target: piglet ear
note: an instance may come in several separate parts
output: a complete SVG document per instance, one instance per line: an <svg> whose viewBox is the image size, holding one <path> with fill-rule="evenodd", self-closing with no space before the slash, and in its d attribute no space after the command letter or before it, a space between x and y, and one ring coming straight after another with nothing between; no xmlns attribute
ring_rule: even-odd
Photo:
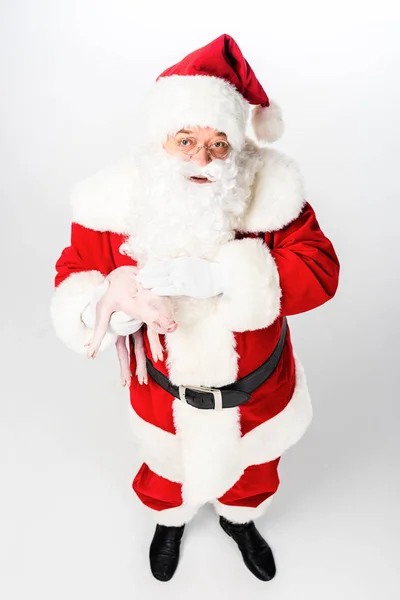
<svg viewBox="0 0 400 600"><path fill-rule="evenodd" d="M280 108L274 101L270 100L269 106L257 105L253 110L251 120L253 131L258 141L271 143L277 140L283 135L284 129L284 124L282 116L282 112Z"/></svg>

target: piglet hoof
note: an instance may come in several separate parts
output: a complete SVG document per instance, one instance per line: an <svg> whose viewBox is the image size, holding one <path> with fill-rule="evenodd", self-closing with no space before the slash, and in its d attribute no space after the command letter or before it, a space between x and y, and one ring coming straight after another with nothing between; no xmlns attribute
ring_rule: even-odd
<svg viewBox="0 0 400 600"><path fill-rule="evenodd" d="M131 372L128 363L123 362L121 365L120 373L122 386L125 387L129 387L131 383Z"/></svg>
<svg viewBox="0 0 400 600"><path fill-rule="evenodd" d="M148 385L148 381L147 372L144 373L142 372L138 373L137 374L138 381L140 385L144 385L142 384Z"/></svg>
<svg viewBox="0 0 400 600"><path fill-rule="evenodd" d="M161 346L160 347L160 348L155 351L152 355L154 362L162 361L163 359L163 350Z"/></svg>
<svg viewBox="0 0 400 600"><path fill-rule="evenodd" d="M93 360L96 356L96 348L92 347L91 345L92 341L90 341L85 344L84 343L84 347L88 347L87 353L86 354L87 358L93 358Z"/></svg>

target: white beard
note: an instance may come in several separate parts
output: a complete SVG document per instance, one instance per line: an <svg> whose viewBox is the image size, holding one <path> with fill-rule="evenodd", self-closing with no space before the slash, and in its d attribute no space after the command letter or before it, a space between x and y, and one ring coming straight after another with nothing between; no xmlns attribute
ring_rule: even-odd
<svg viewBox="0 0 400 600"><path fill-rule="evenodd" d="M129 237L125 245L126 252L135 259L140 267L168 258L187 257L198 257L210 260L214 258L219 247L233 239L250 201L251 189L260 160L259 149L250 142L240 154L233 152L225 161L214 160L204 168L199 168L191 161L187 162L178 157L169 155L162 146L142 148L136 160L137 172L135 194L129 217ZM168 352L168 363L170 378L175 384L188 383L203 385L207 382L223 384L234 380L237 362L233 334L221 323L216 314L218 297L203 299L181 296L172 298L174 310L174 317L179 326L175 333L165 335ZM220 357L217 379L215 380L215 366L218 362L207 349L215 335L220 339ZM188 180L185 176L202 175L212 179L213 183L199 184Z"/></svg>
<svg viewBox="0 0 400 600"><path fill-rule="evenodd" d="M240 153L232 151L227 160L214 160L206 167L198 167L195 163L183 161L180 157L169 155L160 144L155 147L147 145L140 149L136 162L138 173L137 186L129 220L129 238L127 250L140 266L167 258L190 256L212 259L218 247L234 238L235 229L239 228L241 219L250 201L251 188L260 160L258 149L249 143ZM186 178L191 175L201 175L212 179L212 183L198 184Z"/></svg>

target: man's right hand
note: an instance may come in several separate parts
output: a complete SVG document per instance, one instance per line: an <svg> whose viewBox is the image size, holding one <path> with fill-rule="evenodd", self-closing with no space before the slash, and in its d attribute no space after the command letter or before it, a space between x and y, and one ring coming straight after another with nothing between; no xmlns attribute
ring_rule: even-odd
<svg viewBox="0 0 400 600"><path fill-rule="evenodd" d="M111 316L108 328L108 332L122 336L126 336L138 331L143 324L143 322L137 319L134 319L122 311L115 311ZM103 297L107 290L109 285L109 281L106 278L96 289L90 303L85 308L81 314L81 318L85 325L91 329L95 330L96 316L96 307L99 300Z"/></svg>

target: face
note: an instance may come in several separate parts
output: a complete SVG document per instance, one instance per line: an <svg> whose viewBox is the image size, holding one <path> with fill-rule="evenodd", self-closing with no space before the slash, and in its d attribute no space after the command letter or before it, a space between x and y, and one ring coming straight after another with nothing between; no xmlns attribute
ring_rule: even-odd
<svg viewBox="0 0 400 600"><path fill-rule="evenodd" d="M143 303L142 310L142 316L151 326L157 333L162 334L171 333L175 331L178 326L173 317L173 305L170 298L157 296L150 290L141 288L141 298Z"/></svg>
<svg viewBox="0 0 400 600"><path fill-rule="evenodd" d="M174 135L168 135L167 139L163 146L169 154L178 156L185 162L191 162L200 168L205 167L215 159L222 160L226 160L230 153L230 147L225 133L216 130L209 127L195 127L180 130ZM188 181L198 184L209 184L214 182L207 177L200 175L193 176L187 176ZM208 146L209 148L203 147Z"/></svg>

